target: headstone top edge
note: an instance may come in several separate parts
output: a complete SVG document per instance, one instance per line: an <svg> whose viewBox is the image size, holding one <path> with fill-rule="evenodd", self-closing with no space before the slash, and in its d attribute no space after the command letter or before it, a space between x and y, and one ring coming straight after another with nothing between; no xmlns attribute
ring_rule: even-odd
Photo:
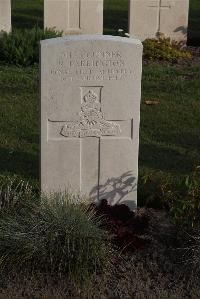
<svg viewBox="0 0 200 299"><path fill-rule="evenodd" d="M138 39L132 37L130 38L117 36L94 34L95 35L91 34L92 35L72 35L55 38L48 39L40 41L41 46L45 45L49 45L57 43L62 43L66 41L68 42L73 41L77 42L82 41L104 41L121 42L129 44L139 45L142 46L142 42Z"/></svg>

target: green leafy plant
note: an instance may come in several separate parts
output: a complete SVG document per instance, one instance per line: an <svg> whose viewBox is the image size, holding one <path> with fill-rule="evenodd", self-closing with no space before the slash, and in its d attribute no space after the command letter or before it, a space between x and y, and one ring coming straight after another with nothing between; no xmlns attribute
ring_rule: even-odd
<svg viewBox="0 0 200 299"><path fill-rule="evenodd" d="M94 209L88 209L88 205L80 203L75 196L68 194L61 194L57 193L48 197L42 197L39 203L32 202L32 205L28 204L28 207L17 209L11 213L3 213L0 218L0 269L6 268L8 269L19 268L23 268L62 275L66 275L72 280L80 283L86 280L99 269L105 265L109 256L109 251L105 241L106 239L105 233L100 227L101 221L95 214Z"/></svg>
<svg viewBox="0 0 200 299"><path fill-rule="evenodd" d="M0 61L9 64L14 64L20 66L26 66L34 64L39 62L39 44L40 40L42 40L57 37L63 34L52 29L44 29L46 30L41 29L36 25L32 30L26 29L21 30L17 29L14 30L10 33L4 33L0 39Z"/></svg>
<svg viewBox="0 0 200 299"><path fill-rule="evenodd" d="M183 48L181 43L175 41L171 41L170 38L167 38L161 35L156 39L147 39L143 42L144 52L144 58L150 60L161 60L165 61L174 62L178 60L180 58L191 58L191 53L187 50Z"/></svg>
<svg viewBox="0 0 200 299"><path fill-rule="evenodd" d="M191 175L180 178L176 178L171 176L164 176L159 172L154 172L143 175L140 179L139 190L139 195L143 200L143 205L158 208L167 208L170 212L173 218L176 223L183 227L191 228L196 227L200 227L200 182L199 171L197 170L192 173Z"/></svg>
<svg viewBox="0 0 200 299"><path fill-rule="evenodd" d="M178 190L173 192L175 194L174 195L171 200L170 205L170 210L176 222L180 224L185 227L200 227L200 180L196 172L194 172L191 176L187 176L180 181L178 185Z"/></svg>

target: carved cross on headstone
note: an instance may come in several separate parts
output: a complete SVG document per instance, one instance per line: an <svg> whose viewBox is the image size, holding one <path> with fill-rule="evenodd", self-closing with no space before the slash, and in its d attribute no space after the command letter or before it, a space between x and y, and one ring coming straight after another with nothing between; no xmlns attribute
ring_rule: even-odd
<svg viewBox="0 0 200 299"><path fill-rule="evenodd" d="M153 3L149 5L148 6L148 7L153 8L159 9L158 10L158 21L157 30L157 34L160 33L162 19L161 21L161 13L163 9L172 9L170 8L174 5L174 1L173 3L172 0L170 4L168 0L168 4L163 4L163 1L161 0L159 0L159 3L155 2L157 3Z"/></svg>
<svg viewBox="0 0 200 299"><path fill-rule="evenodd" d="M83 193L90 193L96 185L97 192L96 197L99 198L99 183L101 167L100 163L101 147L101 143L103 140L116 139L128 139L132 141L133 136L133 120L124 120L120 119L114 120L106 120L102 111L101 104L101 93L102 87L81 87L81 108L79 114L79 120L73 121L58 121L48 120L49 132L49 140L61 140L65 139L66 143L78 138L80 144L80 191ZM87 147L89 147L93 155L88 155ZM87 164L83 162L87 160Z"/></svg>
<svg viewBox="0 0 200 299"><path fill-rule="evenodd" d="M73 30L80 30L81 28L81 23L80 25L81 19L80 15L81 13L81 0L68 0L67 3L67 12L68 28L66 29Z"/></svg>

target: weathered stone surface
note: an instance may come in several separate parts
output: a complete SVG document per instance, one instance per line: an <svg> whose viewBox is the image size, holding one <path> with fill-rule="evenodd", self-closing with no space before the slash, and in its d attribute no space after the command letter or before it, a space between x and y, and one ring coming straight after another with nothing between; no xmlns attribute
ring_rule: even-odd
<svg viewBox="0 0 200 299"><path fill-rule="evenodd" d="M11 30L11 4L10 0L0 0L0 32L2 31L6 32L10 32Z"/></svg>
<svg viewBox="0 0 200 299"><path fill-rule="evenodd" d="M189 12L189 0L130 0L129 17L129 31L130 35L140 39L140 40L144 40L147 38L155 38L159 33L163 33L165 36L177 41L187 41L188 14Z"/></svg>
<svg viewBox="0 0 200 299"><path fill-rule="evenodd" d="M141 81L142 46L139 40L125 38L95 35L80 35L41 41L41 187L43 191L48 192L63 190L71 188L75 191L91 197L95 201L106 199L112 204L125 203L132 208L136 207L137 192L138 162L139 130Z"/></svg>
<svg viewBox="0 0 200 299"><path fill-rule="evenodd" d="M55 28L60 31L63 31L64 34L103 34L103 0L44 0L44 24L45 28Z"/></svg>

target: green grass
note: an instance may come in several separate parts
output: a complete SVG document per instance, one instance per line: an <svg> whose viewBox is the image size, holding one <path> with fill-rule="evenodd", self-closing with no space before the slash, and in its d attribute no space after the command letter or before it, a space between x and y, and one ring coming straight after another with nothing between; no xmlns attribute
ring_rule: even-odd
<svg viewBox="0 0 200 299"><path fill-rule="evenodd" d="M0 91L1 89L0 100L1 109L0 116L0 154L1 176L6 177L9 173L9 175L27 179L35 182L38 181L38 167L39 146L38 148L39 140L39 92L38 69L37 67L27 68L22 68L2 66L0 69Z"/></svg>
<svg viewBox="0 0 200 299"><path fill-rule="evenodd" d="M12 6L12 24L13 28L31 28L35 26L35 25L39 25L42 29L43 25L43 0L12 0L11 4Z"/></svg>
<svg viewBox="0 0 200 299"><path fill-rule="evenodd" d="M196 45L199 45L200 43L200 1L198 0L190 0L190 6L189 23L189 43Z"/></svg>
<svg viewBox="0 0 200 299"><path fill-rule="evenodd" d="M153 170L161 170L164 174L179 176L191 173L195 166L199 165L200 157L199 121L200 103L200 66L188 67L165 66L156 64L152 64L143 68L142 94L141 117L140 146L140 157L139 161L140 173L149 172ZM3 179L8 175L15 176L25 179L37 184L39 176L39 92L38 69L37 67L20 68L12 66L0 66L0 103L1 107L0 128L0 161L1 169L0 174ZM154 99L160 99L160 105L151 106L145 105L144 100L151 100Z"/></svg>
<svg viewBox="0 0 200 299"><path fill-rule="evenodd" d="M126 32L128 32L128 6L129 0L105 0L104 3L104 34L118 35L118 29L122 29Z"/></svg>
<svg viewBox="0 0 200 299"><path fill-rule="evenodd" d="M196 165L197 166L200 160L199 120L200 104L200 66L176 68L176 66L171 66L153 65L144 68L143 72L142 93L143 100L148 99L159 99L161 104L154 106L148 106L142 103L141 110L141 124L140 147L140 168L151 170L158 169L167 173L180 175L190 173Z"/></svg>

